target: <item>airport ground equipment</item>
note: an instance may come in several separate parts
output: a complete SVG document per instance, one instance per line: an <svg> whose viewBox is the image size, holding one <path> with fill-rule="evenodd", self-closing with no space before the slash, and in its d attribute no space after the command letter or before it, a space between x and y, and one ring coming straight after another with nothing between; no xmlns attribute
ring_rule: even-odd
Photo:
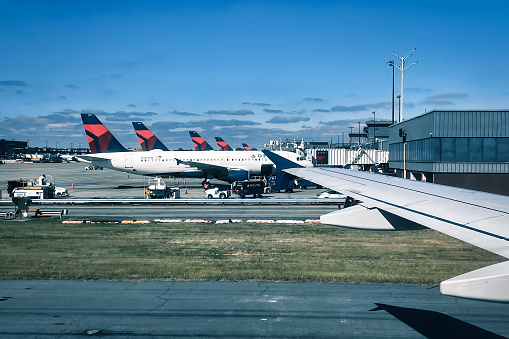
<svg viewBox="0 0 509 339"><path fill-rule="evenodd" d="M205 190L205 197L208 199L218 198L221 199L225 199L231 196L231 190L229 189L222 189L218 187L213 187L215 188L212 188Z"/></svg>
<svg viewBox="0 0 509 339"><path fill-rule="evenodd" d="M150 199L180 199L180 187L168 187L166 183L161 177L157 176L156 177L150 178L148 187L145 193L146 197Z"/></svg>
<svg viewBox="0 0 509 339"><path fill-rule="evenodd" d="M54 186L54 178L51 176L47 176L43 174L36 178L22 178L19 180L14 180L8 181L8 186L7 190L10 197L27 197L33 199L52 199L56 197L67 197L68 193L67 189L60 187Z"/></svg>
<svg viewBox="0 0 509 339"><path fill-rule="evenodd" d="M37 209L35 212L34 216L35 218L40 217L48 217L57 216L61 219L63 219L63 217L68 215L68 211L67 209L59 210L51 210Z"/></svg>
<svg viewBox="0 0 509 339"><path fill-rule="evenodd" d="M15 206L15 217L20 218L28 218L28 213L29 207L31 203L31 198L27 197L13 197L12 200Z"/></svg>
<svg viewBox="0 0 509 339"><path fill-rule="evenodd" d="M89 165L84 168L87 170L103 170L103 167L99 166L97 166Z"/></svg>
<svg viewBox="0 0 509 339"><path fill-rule="evenodd" d="M253 195L253 197L261 197L264 192L265 194L265 183L264 181L252 180L246 180L244 181L240 181L236 182L234 188L235 192L239 195L239 197L243 198L249 195Z"/></svg>

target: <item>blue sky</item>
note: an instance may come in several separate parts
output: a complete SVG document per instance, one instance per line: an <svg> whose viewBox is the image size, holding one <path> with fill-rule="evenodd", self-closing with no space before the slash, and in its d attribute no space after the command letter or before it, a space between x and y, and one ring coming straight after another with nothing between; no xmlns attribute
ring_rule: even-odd
<svg viewBox="0 0 509 339"><path fill-rule="evenodd" d="M260 148L271 139L282 138L329 141L349 132L348 127L371 118L374 110L377 118L391 119L392 70L387 64L392 50L402 56L416 48L406 63L417 62L404 72L404 119L435 109L508 109L509 90L508 33L509 2L504 1L277 1L12 1L0 0L0 42L2 49L0 60L0 138L30 141L31 146L68 147L87 144L79 113L94 112L125 146L140 148L130 121L142 121L171 149L192 147L187 130L197 130L215 147L214 136L222 136L232 147L239 147L243 141ZM396 96L400 89L400 72L396 69Z"/></svg>

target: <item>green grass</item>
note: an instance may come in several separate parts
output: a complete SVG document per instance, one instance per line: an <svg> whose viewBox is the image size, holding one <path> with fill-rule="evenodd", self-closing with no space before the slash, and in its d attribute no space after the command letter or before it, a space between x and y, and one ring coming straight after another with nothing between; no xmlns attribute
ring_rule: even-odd
<svg viewBox="0 0 509 339"><path fill-rule="evenodd" d="M316 224L190 224L186 223L125 225L100 223L94 224L63 224L57 219L34 219L21 222L0 220L0 279L182 280L275 281L300 281L313 282L434 284L453 276L493 263L500 262L503 258L431 230L400 232L376 232L352 230Z"/></svg>

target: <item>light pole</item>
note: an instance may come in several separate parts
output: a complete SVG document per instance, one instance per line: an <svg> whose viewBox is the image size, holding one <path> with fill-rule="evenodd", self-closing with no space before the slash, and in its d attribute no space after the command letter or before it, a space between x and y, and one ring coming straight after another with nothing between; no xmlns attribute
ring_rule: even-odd
<svg viewBox="0 0 509 339"><path fill-rule="evenodd" d="M401 96L399 95L395 97L398 99L398 113L401 118ZM401 122L400 120L399 122Z"/></svg>
<svg viewBox="0 0 509 339"><path fill-rule="evenodd" d="M396 123L395 122L394 109L394 104L395 80L394 67L395 65L393 60L392 60L388 62L388 65L392 67L392 124Z"/></svg>
<svg viewBox="0 0 509 339"><path fill-rule="evenodd" d="M401 95L400 93L401 98L401 102L403 105L403 76L404 70L405 70L412 65L419 63L417 62L413 63L405 67L405 61L408 56L414 51L416 50L415 48L409 52L403 57L401 57L394 52L389 53L392 54L399 58L401 61L401 67L399 66L393 65L402 71L401 72ZM399 121L400 123L403 119L403 109L401 106L400 109Z"/></svg>
<svg viewBox="0 0 509 339"><path fill-rule="evenodd" d="M372 113L374 117L373 120L373 143L375 146L376 148L375 142L376 144L376 115L374 111Z"/></svg>
<svg viewBox="0 0 509 339"><path fill-rule="evenodd" d="M359 146L360 148L361 141L360 126L360 121L358 122L359 130L358 136L359 142Z"/></svg>

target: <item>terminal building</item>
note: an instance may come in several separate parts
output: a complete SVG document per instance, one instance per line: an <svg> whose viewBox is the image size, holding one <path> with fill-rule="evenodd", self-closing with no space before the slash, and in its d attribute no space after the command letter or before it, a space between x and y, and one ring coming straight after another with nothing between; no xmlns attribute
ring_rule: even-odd
<svg viewBox="0 0 509 339"><path fill-rule="evenodd" d="M0 139L0 159L7 159L15 156L16 155L23 153L26 151L28 145L28 141L16 141L12 140Z"/></svg>
<svg viewBox="0 0 509 339"><path fill-rule="evenodd" d="M389 127L389 168L394 169L397 176L418 180L502 194L509 195L509 110L471 110L457 111L435 110L396 124Z"/></svg>

